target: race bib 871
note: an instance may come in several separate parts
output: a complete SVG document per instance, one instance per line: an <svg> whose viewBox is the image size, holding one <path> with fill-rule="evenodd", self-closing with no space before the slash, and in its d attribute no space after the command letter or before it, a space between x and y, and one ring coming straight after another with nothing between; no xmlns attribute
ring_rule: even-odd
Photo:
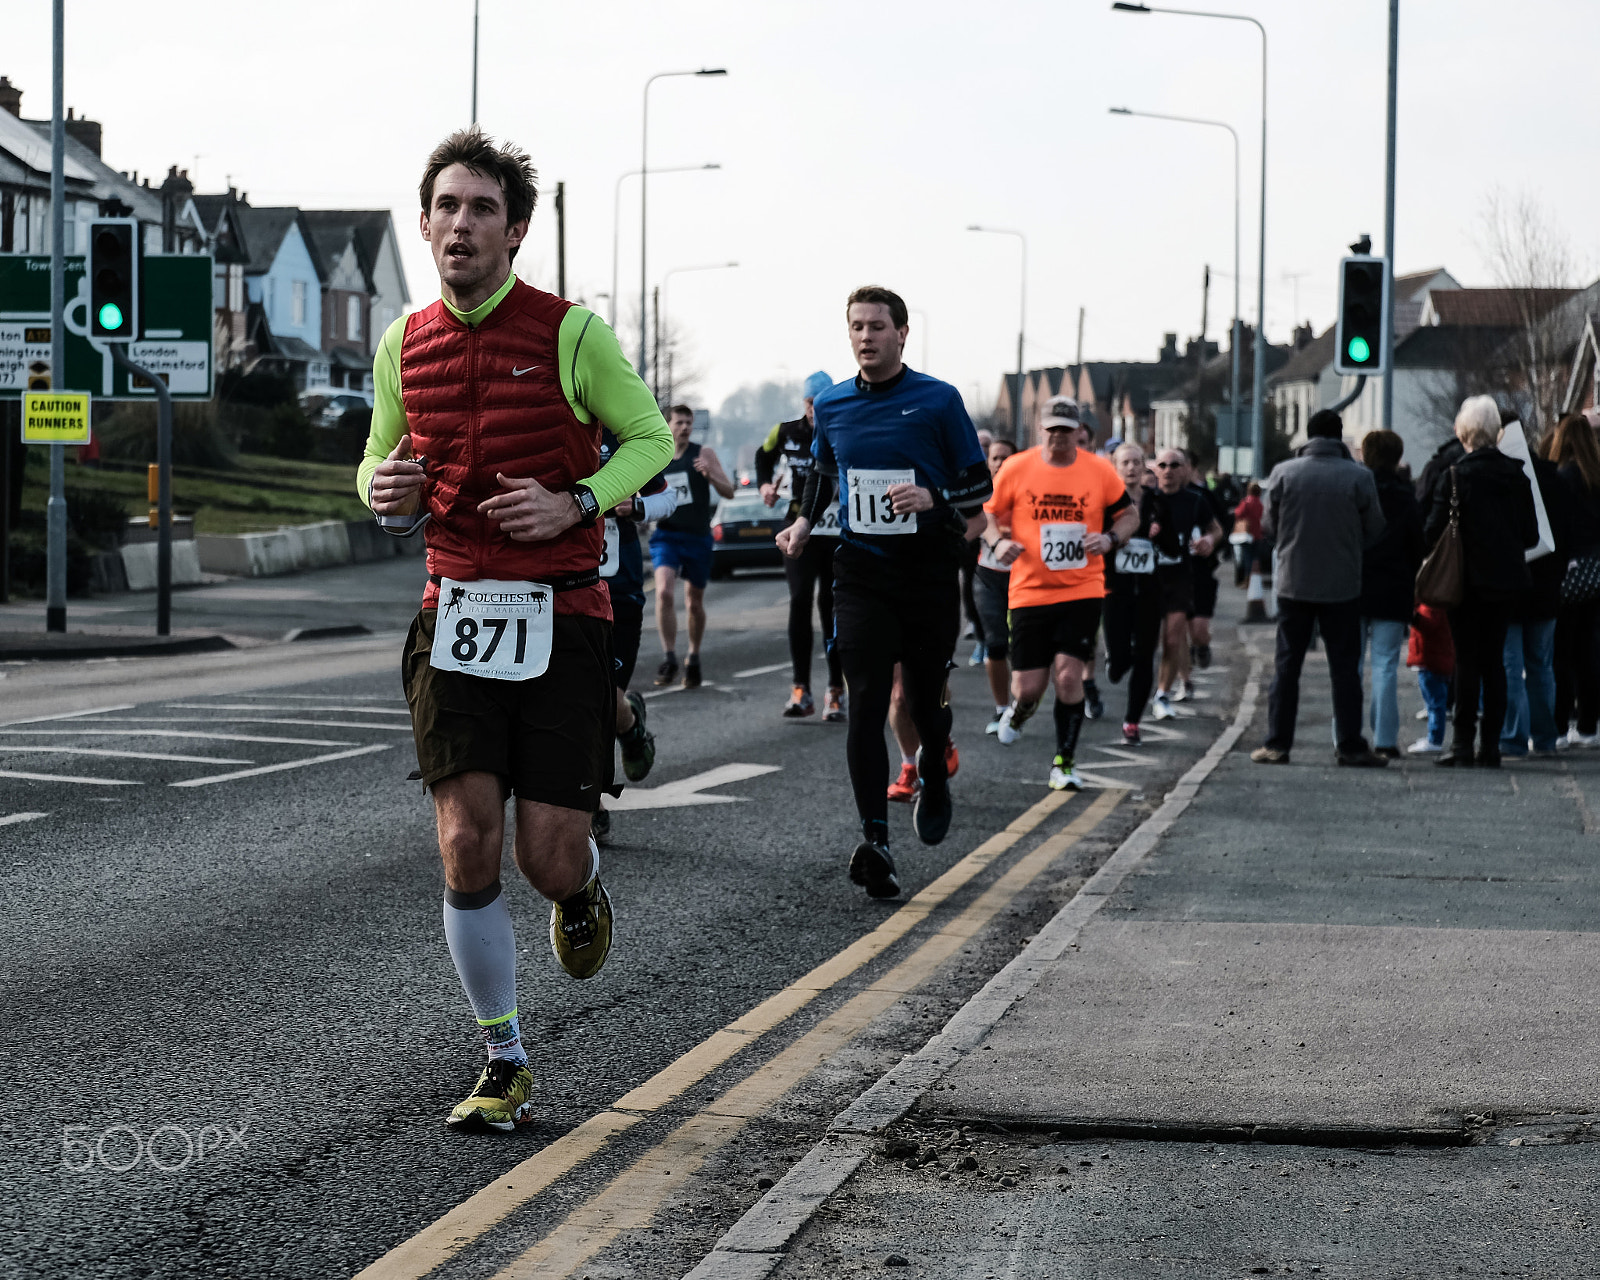
<svg viewBox="0 0 1600 1280"><path fill-rule="evenodd" d="M867 469L849 468L846 474L849 528L854 533L877 535L902 535L916 533L916 512L898 514L893 510L887 495L889 490L898 485L916 484L913 469Z"/></svg>
<svg viewBox="0 0 1600 1280"><path fill-rule="evenodd" d="M430 663L433 668L486 678L521 681L541 676L548 667L553 638L553 591L548 585L523 581L459 581L446 577L441 580Z"/></svg>

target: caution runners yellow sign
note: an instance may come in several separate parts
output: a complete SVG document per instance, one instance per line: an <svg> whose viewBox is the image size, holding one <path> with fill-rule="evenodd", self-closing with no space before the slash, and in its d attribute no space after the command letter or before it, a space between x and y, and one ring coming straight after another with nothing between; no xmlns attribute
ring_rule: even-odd
<svg viewBox="0 0 1600 1280"><path fill-rule="evenodd" d="M90 394L74 392L26 392L23 397L22 442L30 443L86 444L90 442Z"/></svg>

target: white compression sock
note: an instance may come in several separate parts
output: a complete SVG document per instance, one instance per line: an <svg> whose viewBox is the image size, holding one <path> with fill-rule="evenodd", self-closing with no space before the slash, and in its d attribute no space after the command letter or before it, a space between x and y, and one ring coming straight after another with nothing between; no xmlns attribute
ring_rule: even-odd
<svg viewBox="0 0 1600 1280"><path fill-rule="evenodd" d="M468 893L446 889L443 912L446 940L464 990L472 1006L491 1060L498 1058L526 1063L527 1057L521 1041L516 998L516 956L514 930L499 880L483 891Z"/></svg>

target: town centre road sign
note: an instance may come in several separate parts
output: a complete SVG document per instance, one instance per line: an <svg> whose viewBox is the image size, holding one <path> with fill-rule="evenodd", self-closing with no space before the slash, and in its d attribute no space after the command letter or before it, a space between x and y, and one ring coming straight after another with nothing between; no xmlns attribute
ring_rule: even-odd
<svg viewBox="0 0 1600 1280"><path fill-rule="evenodd" d="M147 255L143 260L143 338L128 345L130 360L166 378L173 400L209 400L213 394L213 260L207 255ZM46 255L0 255L0 399L17 398L30 387L30 377L48 376L51 367L50 320L50 258ZM97 399L154 401L154 388L114 364L109 343L88 337L88 284L82 255L65 258L66 387L55 390L87 391ZM51 389L36 381L35 389Z"/></svg>

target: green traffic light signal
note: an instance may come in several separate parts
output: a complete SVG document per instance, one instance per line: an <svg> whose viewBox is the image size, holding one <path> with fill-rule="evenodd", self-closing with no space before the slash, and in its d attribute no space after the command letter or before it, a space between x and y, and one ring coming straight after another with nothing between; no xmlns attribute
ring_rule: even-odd
<svg viewBox="0 0 1600 1280"><path fill-rule="evenodd" d="M1348 354L1351 361L1358 364L1366 363L1371 358L1371 352L1369 344L1363 337L1354 336L1348 344Z"/></svg>
<svg viewBox="0 0 1600 1280"><path fill-rule="evenodd" d="M117 331L123 326L123 314L121 310L115 303L107 302L99 310L98 317L100 326L107 331Z"/></svg>

